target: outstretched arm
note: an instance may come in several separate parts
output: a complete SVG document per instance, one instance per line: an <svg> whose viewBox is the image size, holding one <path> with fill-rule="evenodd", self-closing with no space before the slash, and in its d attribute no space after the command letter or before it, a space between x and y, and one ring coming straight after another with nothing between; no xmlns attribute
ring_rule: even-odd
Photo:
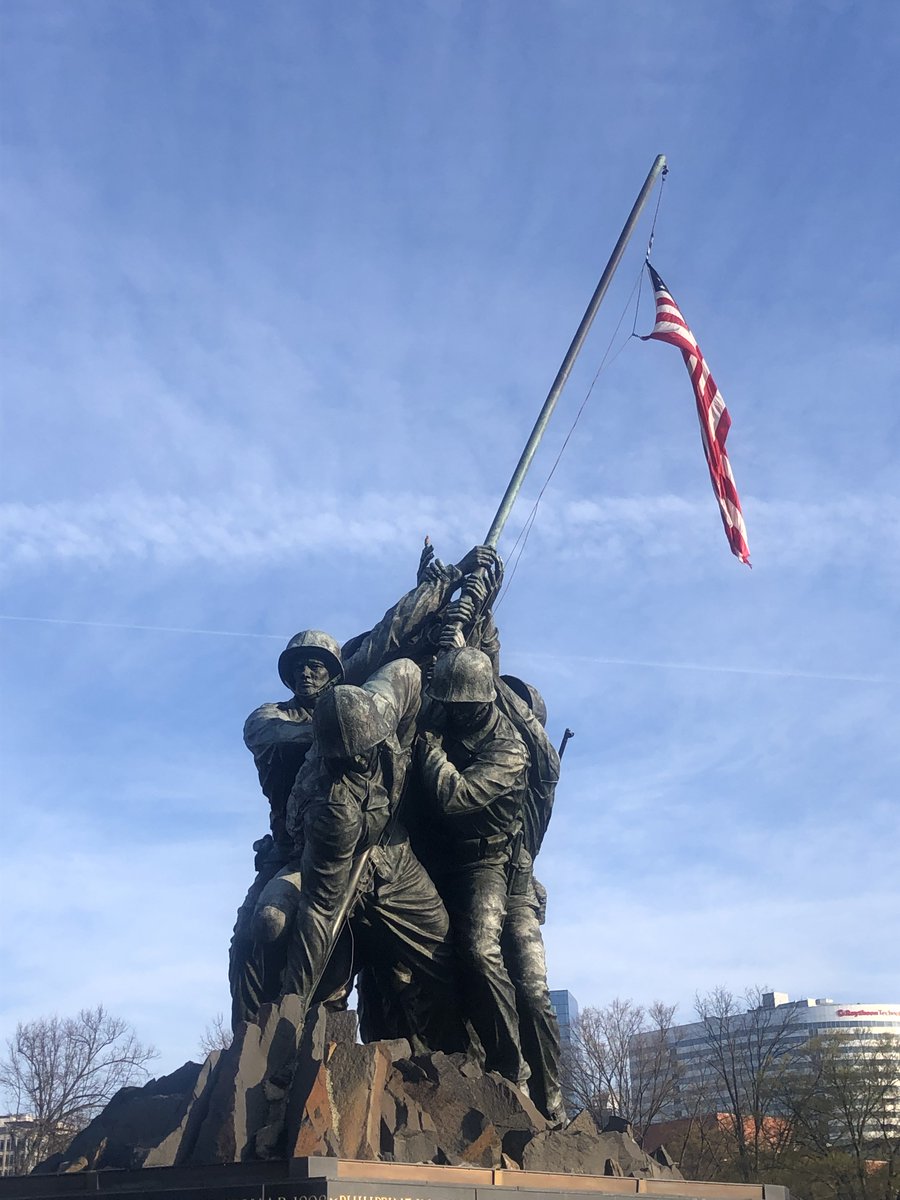
<svg viewBox="0 0 900 1200"><path fill-rule="evenodd" d="M492 660L495 672L499 674L499 639L490 609L502 581L504 565L492 547L477 547L470 553L479 555L474 567L466 576L459 598L447 606L440 636L440 646L442 650L471 645L483 650Z"/></svg>
<svg viewBox="0 0 900 1200"><path fill-rule="evenodd" d="M485 745L471 765L460 771L450 762L437 735L427 732L421 741L420 764L426 788L444 815L450 817L467 815L482 809L500 796L522 786L527 768L527 754L523 742L505 737L495 737Z"/></svg>
<svg viewBox="0 0 900 1200"><path fill-rule="evenodd" d="M430 624L445 608L452 594L464 579L481 569L483 564L496 560L495 552L485 547L475 547L456 565L446 565L429 556L427 562L420 562L420 583L386 612L380 622L362 638L344 663L344 677L346 682L360 685L388 661L411 652L410 648L424 633Z"/></svg>

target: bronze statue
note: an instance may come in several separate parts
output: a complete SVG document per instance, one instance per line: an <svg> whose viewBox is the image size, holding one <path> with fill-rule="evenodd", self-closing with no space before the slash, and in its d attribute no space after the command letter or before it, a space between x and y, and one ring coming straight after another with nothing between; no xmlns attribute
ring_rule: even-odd
<svg viewBox="0 0 900 1200"><path fill-rule="evenodd" d="M419 743L419 761L429 836L425 859L451 914L468 1014L484 1049L486 1069L498 1071L513 1082L524 1085L531 1074L520 1045L515 990L505 965L500 942L506 911L509 868L527 785L528 753L522 740L494 703L496 695L492 662L482 651L468 646L451 649L438 657L427 691L432 703L426 728Z"/></svg>
<svg viewBox="0 0 900 1200"><path fill-rule="evenodd" d="M285 819L288 797L313 741L312 717L318 700L339 682L363 683L384 663L404 655L422 663L433 657L442 620L453 592L468 577L498 560L495 551L476 546L457 564L446 565L435 559L432 547L428 543L420 561L416 587L401 598L373 629L352 639L341 648L331 634L307 630L294 636L279 658L278 671L283 684L293 693L288 700L263 704L249 716L244 728L244 742L253 755L262 789L270 805L270 833L254 843L256 876L238 913L230 951L229 976L232 1000L232 1025L254 1018L261 1004L283 995L281 980L285 962L286 933L298 901L301 884L298 868L300 850L286 832Z"/></svg>
<svg viewBox="0 0 900 1200"><path fill-rule="evenodd" d="M329 634L309 630L292 638L279 660L279 676L293 694L288 700L260 706L244 728L270 808L270 834L255 844L257 875L237 916L230 963L234 1023L253 1019L262 1003L296 993L305 1008L317 1001L341 1008L356 980L363 1040L406 1037L417 1051L463 1051L527 1091L550 1120L562 1120L558 1031L547 988L538 888L531 869L550 817L560 762L542 727L546 714L538 692L511 676L499 677L500 643L490 607L502 581L502 565L493 549L476 546L456 567L442 564L426 543L415 586L371 630L340 646Z"/></svg>

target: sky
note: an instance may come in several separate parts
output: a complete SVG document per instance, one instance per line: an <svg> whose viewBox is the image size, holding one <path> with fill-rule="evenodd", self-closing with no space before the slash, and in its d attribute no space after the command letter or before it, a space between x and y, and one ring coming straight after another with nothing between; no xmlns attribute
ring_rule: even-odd
<svg viewBox="0 0 900 1200"><path fill-rule="evenodd" d="M551 895L545 933L550 981L586 1004L664 999L689 1021L697 992L758 986L851 1002L900 1002L900 736L899 346L896 322L900 9L892 2L544 0L305 0L1 2L3 420L0 447L3 830L0 905L0 1038L22 1021L102 1003L160 1049L159 1071L194 1057L205 1026L228 1007L227 947L235 912L253 876L251 843L267 829L267 808L240 730L258 703L286 697L275 670L280 648L299 628L324 628L343 640L368 627L412 584L424 535L451 562L484 537L530 428L655 154L668 155L652 257L696 333L733 417L728 447L748 526L752 571L729 554L702 454L691 386L677 350L631 337L653 325L650 291L637 285L659 191L654 193L567 386L501 543L510 583L498 609L503 669L533 681L546 696L552 738L574 729L538 873ZM515 542L571 431L524 546Z"/></svg>

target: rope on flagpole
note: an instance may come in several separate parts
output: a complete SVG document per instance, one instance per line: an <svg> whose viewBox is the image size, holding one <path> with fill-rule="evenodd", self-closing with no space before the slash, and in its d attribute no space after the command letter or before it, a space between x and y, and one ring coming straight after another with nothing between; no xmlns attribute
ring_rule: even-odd
<svg viewBox="0 0 900 1200"><path fill-rule="evenodd" d="M649 263L651 251L654 242L657 220L659 214L662 197L669 169L666 165L662 171L660 184L645 257L645 263ZM642 267L638 287L638 293L635 305L635 314L631 337L639 337L636 332L636 327L639 314L641 294L643 281L643 265Z"/></svg>
<svg viewBox="0 0 900 1200"><path fill-rule="evenodd" d="M637 278L595 375L579 408L557 456L532 508L508 556L510 563L521 541L521 547L495 606L499 606L511 584L535 520L539 505L591 395L600 373L615 361L632 337L638 337L636 330L643 279L643 262ZM608 362L608 356L636 290L637 294L632 332ZM660 186L651 226L645 258L648 263L655 235L665 182L670 169L665 165L662 169Z"/></svg>
<svg viewBox="0 0 900 1200"><path fill-rule="evenodd" d="M651 227L645 259L645 261L649 261L651 251L655 235L656 225L666 180L669 172L667 165L662 168L660 186L657 198L657 202Z"/></svg>
<svg viewBox="0 0 900 1200"><path fill-rule="evenodd" d="M543 484L532 508L507 558L512 565L494 607L498 608L508 591L514 578L537 514L540 503L579 421L602 371L613 363L633 338L638 337L636 330L643 281L644 263L649 262L650 254L654 241L663 192L669 169L666 164L661 171L661 179L644 261L641 265L637 278L598 368L546 479ZM632 332L610 359L609 354L635 293L637 292ZM518 548L518 555L512 560Z"/></svg>
<svg viewBox="0 0 900 1200"><path fill-rule="evenodd" d="M644 267L642 262L639 272L596 372L578 409L576 415L522 528L508 555L508 560L512 566L494 606L495 612L503 601L513 581L544 494L557 468L587 404L602 371L613 363L629 343L632 335L625 340L613 356L608 358L635 293L639 289ZM521 547L514 563L512 559L521 542Z"/></svg>

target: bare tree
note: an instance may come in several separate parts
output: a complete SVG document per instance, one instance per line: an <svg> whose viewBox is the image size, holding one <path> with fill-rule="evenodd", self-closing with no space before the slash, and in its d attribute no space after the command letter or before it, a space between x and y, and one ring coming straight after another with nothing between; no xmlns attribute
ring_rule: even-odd
<svg viewBox="0 0 900 1200"><path fill-rule="evenodd" d="M730 1180L733 1175L732 1166L734 1140L728 1128L728 1121L720 1114L695 1111L678 1120L667 1130L665 1145L686 1178L700 1180Z"/></svg>
<svg viewBox="0 0 900 1200"><path fill-rule="evenodd" d="M198 1051L203 1058L216 1051L228 1049L232 1045L233 1034L230 1028L226 1023L224 1015L220 1012L206 1025L198 1046Z"/></svg>
<svg viewBox="0 0 900 1200"><path fill-rule="evenodd" d="M716 1134L732 1144L725 1152L740 1180L747 1182L755 1180L774 1163L792 1139L791 1124L782 1104L786 1077L794 1071L800 1046L806 1039L794 1005L766 1003L763 988L748 989L740 999L722 986L695 1001L705 1040L705 1052L697 1074L695 1106L705 1107L707 1114L717 1114Z"/></svg>
<svg viewBox="0 0 900 1200"><path fill-rule="evenodd" d="M30 1113L34 1118L24 1170L68 1143L74 1133L85 1126L121 1087L141 1082L149 1076L144 1065L158 1055L156 1049L139 1042L130 1024L98 1007L81 1010L76 1018L45 1017L18 1024L14 1037L7 1041L7 1052L0 1062L0 1087L18 1113Z"/></svg>
<svg viewBox="0 0 900 1200"><path fill-rule="evenodd" d="M786 1081L785 1101L792 1115L798 1187L807 1195L836 1195L845 1200L893 1200L900 1192L900 1036L886 1033L873 1037L834 1030L811 1039L802 1049L794 1071Z"/></svg>
<svg viewBox="0 0 900 1200"><path fill-rule="evenodd" d="M675 1006L656 1002L646 1009L630 1000L616 999L604 1008L584 1008L573 1030L573 1047L566 1060L567 1089L576 1106L588 1110L599 1127L612 1113L632 1122L639 1142L648 1125L662 1114L674 1098L677 1075L677 1063L671 1038Z"/></svg>
<svg viewBox="0 0 900 1200"><path fill-rule="evenodd" d="M563 1090L567 1108L572 1116L574 1111L583 1110L590 1114L598 1128L602 1127L609 1109L607 1092L598 1063L605 1061L605 1049L598 1018L599 1008L587 1007L580 1011L577 1020L571 1027L569 1045L564 1047L561 1061Z"/></svg>
<svg viewBox="0 0 900 1200"><path fill-rule="evenodd" d="M661 1135L688 1178L784 1183L809 1200L900 1200L900 1037L861 1031L829 1031L811 1039L799 1008L759 989L749 989L739 998L723 987L697 999L698 1022L680 1032L685 1042L676 1041L671 1007L656 1005L646 1012L632 1002L617 1000L604 1009L585 1008L575 1030L568 1078L569 1094L601 1124L613 1112L630 1119L643 1143L649 1123L656 1118L655 1142ZM660 1130L658 1122L677 1112L677 1119Z"/></svg>
<svg viewBox="0 0 900 1200"><path fill-rule="evenodd" d="M681 1071L677 1056L673 1022L676 1006L654 1001L648 1010L645 1026L632 1041L629 1071L630 1092L629 1103L632 1123L641 1140L648 1125L670 1112L679 1084Z"/></svg>

